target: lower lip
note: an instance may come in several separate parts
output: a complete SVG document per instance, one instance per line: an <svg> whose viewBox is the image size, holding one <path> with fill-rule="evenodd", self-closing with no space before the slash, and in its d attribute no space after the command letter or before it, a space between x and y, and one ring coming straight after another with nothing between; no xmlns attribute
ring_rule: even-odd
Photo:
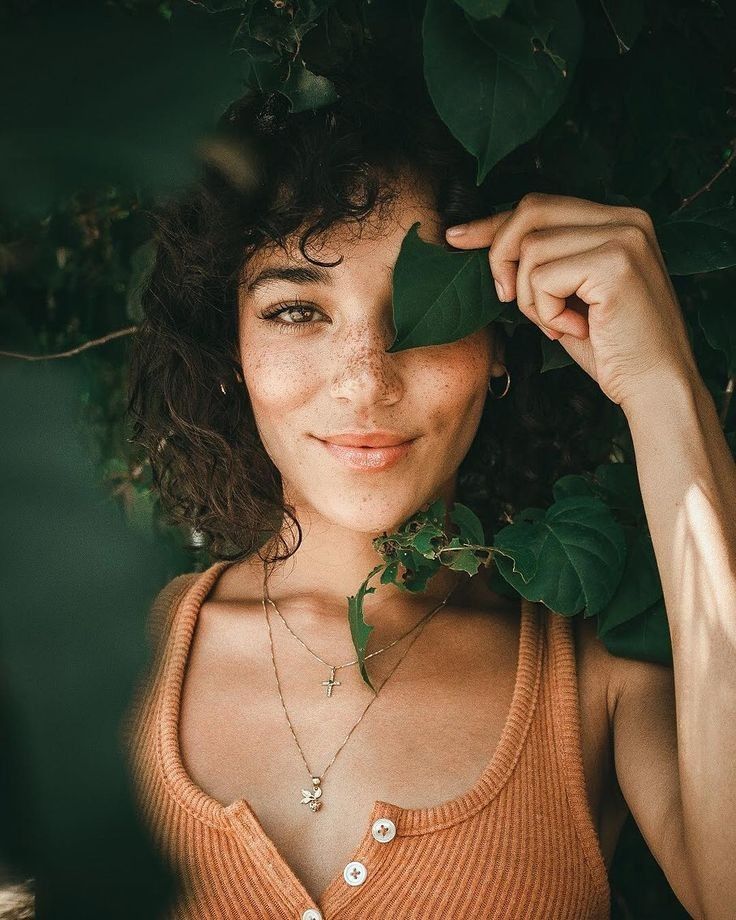
<svg viewBox="0 0 736 920"><path fill-rule="evenodd" d="M378 471L383 470L395 464L407 454L414 440L395 445L380 447L352 447L340 445L325 441L320 441L333 456L351 468L364 471Z"/></svg>

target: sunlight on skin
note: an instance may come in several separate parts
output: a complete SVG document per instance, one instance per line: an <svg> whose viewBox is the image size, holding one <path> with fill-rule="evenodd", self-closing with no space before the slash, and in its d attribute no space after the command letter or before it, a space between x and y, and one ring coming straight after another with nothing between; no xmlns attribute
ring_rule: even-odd
<svg viewBox="0 0 736 920"><path fill-rule="evenodd" d="M733 512L736 493L736 467L722 431L712 397L699 375L686 379L667 378L654 383L624 407L631 431L641 491L659 571L672 642L677 740L677 809L667 816L667 840L681 838L685 850L683 864L693 881L688 890L697 892L702 917L730 917L736 898L733 871L733 853L736 846L736 787L733 782L733 764L736 753L736 730L733 716L736 708L736 517ZM622 776L643 804L652 790L636 788L637 776ZM621 728L631 739L636 730L633 724ZM639 721L650 715L640 710L634 714ZM657 759L663 752L651 751L650 758ZM637 743L646 746L646 736Z"/></svg>
<svg viewBox="0 0 736 920"><path fill-rule="evenodd" d="M706 540L705 535L718 528L716 508L700 485L693 483L686 492L683 506L679 513L673 539L673 555L676 569L680 569L682 610L690 613L669 626L677 630L681 640L699 663L698 670L708 672L724 649L736 647L736 616L719 628L727 630L725 643L713 643L713 614L708 612L728 608L736 609L730 583L726 580L714 577L716 571L728 571L729 562L725 541ZM704 743L704 734L720 733L720 725L714 721L712 707L704 699L692 725L696 729L688 735L680 734L681 753L689 758L698 773L711 756L709 746ZM736 694L732 694L732 711L736 713ZM686 692L695 688L683 687ZM727 689L722 686L721 691L726 694Z"/></svg>

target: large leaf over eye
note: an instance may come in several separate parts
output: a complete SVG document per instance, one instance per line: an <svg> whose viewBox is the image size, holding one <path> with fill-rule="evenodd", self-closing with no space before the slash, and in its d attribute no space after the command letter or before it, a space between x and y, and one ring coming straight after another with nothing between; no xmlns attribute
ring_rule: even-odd
<svg viewBox="0 0 736 920"><path fill-rule="evenodd" d="M522 143L535 136L557 111L566 95L582 48L582 19L575 0L517 0L509 5L503 18L473 19L448 0L428 0L423 21L424 76L435 108L455 136L478 160L477 181L479 186L496 163Z"/></svg>
<svg viewBox="0 0 736 920"><path fill-rule="evenodd" d="M487 249L449 251L438 245L424 241L418 235L416 221L404 238L393 273L393 310L397 336L388 351L393 352L413 347L449 343L463 338L499 318L507 305L499 300L493 287Z"/></svg>

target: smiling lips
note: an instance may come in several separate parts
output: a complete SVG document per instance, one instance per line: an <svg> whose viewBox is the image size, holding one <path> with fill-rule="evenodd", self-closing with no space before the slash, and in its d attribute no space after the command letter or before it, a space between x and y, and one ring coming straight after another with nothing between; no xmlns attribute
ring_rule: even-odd
<svg viewBox="0 0 736 920"><path fill-rule="evenodd" d="M330 453L334 457L353 469L368 471L380 471L392 466L407 454L415 438L407 439L405 435L384 431L374 431L372 432L355 432L338 435L329 435L324 439L318 439Z"/></svg>

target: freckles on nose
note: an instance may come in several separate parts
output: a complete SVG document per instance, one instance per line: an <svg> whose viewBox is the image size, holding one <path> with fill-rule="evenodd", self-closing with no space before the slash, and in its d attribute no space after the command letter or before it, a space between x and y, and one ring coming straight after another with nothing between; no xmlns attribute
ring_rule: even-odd
<svg viewBox="0 0 736 920"><path fill-rule="evenodd" d="M346 380L360 376L367 376L384 385L395 383L396 376L392 369L393 356L385 354L394 336L387 341L386 336L374 331L366 334L354 333L347 337L337 357L337 369L335 380Z"/></svg>

